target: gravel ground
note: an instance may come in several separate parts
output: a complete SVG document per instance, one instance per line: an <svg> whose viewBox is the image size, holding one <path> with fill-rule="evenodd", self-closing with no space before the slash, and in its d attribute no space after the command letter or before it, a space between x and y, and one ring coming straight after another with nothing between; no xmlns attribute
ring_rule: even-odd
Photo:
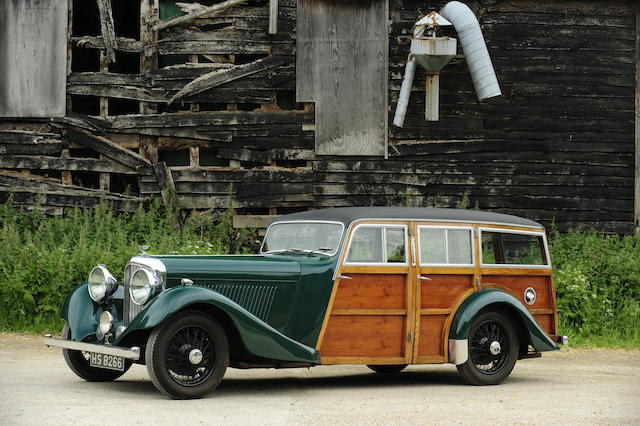
<svg viewBox="0 0 640 426"><path fill-rule="evenodd" d="M228 370L219 389L202 400L172 401L161 395L149 381L145 366L134 365L121 379L111 383L90 383L82 381L67 368L60 350L44 348L39 337L0 333L0 425L38 424L151 424L155 425L196 424L289 424L293 425L324 424L374 425L403 424L640 424L640 351L564 349L553 353L545 353L542 358L519 361L510 377L500 386L478 387L463 385L452 365L410 366L403 373L387 376L377 375L363 366L322 366L309 369L277 370Z"/></svg>

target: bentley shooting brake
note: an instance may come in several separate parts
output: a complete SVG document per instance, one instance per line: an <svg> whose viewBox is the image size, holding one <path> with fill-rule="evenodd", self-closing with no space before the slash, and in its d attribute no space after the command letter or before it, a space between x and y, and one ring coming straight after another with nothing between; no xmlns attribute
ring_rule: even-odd
<svg viewBox="0 0 640 426"><path fill-rule="evenodd" d="M556 342L566 342L566 337L557 336L557 316L554 283L544 227L534 221L514 216L479 211L429 208L355 207L311 211L282 216L269 226L258 255L156 256L141 254L129 260L121 282L102 264L91 270L88 281L70 291L60 315L66 322L61 338L45 335L45 345L62 348L68 367L87 381L110 381L122 376L133 363L145 364L155 387L172 398L202 397L219 385L227 368L280 368L338 364L362 364L379 373L397 373L410 364L453 363L466 382L477 385L497 385L509 375L518 359L537 357L544 351L559 349Z"/></svg>

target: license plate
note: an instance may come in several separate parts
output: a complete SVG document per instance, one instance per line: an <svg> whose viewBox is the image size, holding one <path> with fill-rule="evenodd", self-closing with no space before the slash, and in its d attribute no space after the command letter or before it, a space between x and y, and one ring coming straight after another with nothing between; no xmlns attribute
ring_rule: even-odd
<svg viewBox="0 0 640 426"><path fill-rule="evenodd" d="M100 368L120 371L124 371L124 367L125 361L124 357L102 354L94 353L90 353L90 366Z"/></svg>

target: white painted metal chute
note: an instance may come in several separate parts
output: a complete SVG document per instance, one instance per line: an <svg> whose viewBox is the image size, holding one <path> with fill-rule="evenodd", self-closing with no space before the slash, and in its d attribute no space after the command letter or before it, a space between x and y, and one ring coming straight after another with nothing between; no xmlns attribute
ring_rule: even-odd
<svg viewBox="0 0 640 426"><path fill-rule="evenodd" d="M470 72L479 101L489 98L502 95L501 91L478 20L472 11L466 4L456 1L451 1L441 9L440 14L452 23L458 34L461 46L463 50Z"/></svg>
<svg viewBox="0 0 640 426"><path fill-rule="evenodd" d="M501 91L497 79L478 20L468 6L458 1L453 1L446 4L438 15L434 10L416 22L409 55L394 117L393 124L398 127L403 126L414 77L416 61L427 70L426 83L425 119L431 121L437 121L439 114L439 72L456 54L456 39L448 37L436 37L436 29L442 26L453 25L458 34L479 100L501 95Z"/></svg>

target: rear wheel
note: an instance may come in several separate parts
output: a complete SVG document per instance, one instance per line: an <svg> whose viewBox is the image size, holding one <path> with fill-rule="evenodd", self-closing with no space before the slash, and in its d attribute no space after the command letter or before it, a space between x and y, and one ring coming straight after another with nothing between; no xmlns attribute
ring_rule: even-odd
<svg viewBox="0 0 640 426"><path fill-rule="evenodd" d="M471 384L478 385L495 385L501 383L511 372L518 357L519 345L518 337L508 318L497 312L486 312L476 317L472 323L470 328L468 344L468 358L466 362L456 367L464 380Z"/></svg>
<svg viewBox="0 0 640 426"><path fill-rule="evenodd" d="M374 371L374 372L384 374L391 374L398 373L405 369L408 366L405 364L399 364L397 365L367 365L367 367Z"/></svg>
<svg viewBox="0 0 640 426"><path fill-rule="evenodd" d="M90 366L89 357L89 352L67 349L63 349L63 356L70 369L77 375L85 380L92 382L98 382L113 381L121 376L131 367L132 363L130 360L125 360L124 371L111 370L93 367ZM68 324L65 324L62 333L62 337L68 340L71 340L71 332Z"/></svg>
<svg viewBox="0 0 640 426"><path fill-rule="evenodd" d="M217 387L221 381L229 362L229 347L225 332L216 320L205 314L194 311L188 311L179 314L155 328L149 337L146 349L146 364L150 376L157 389L174 399L182 399L199 398L206 395Z"/></svg>

